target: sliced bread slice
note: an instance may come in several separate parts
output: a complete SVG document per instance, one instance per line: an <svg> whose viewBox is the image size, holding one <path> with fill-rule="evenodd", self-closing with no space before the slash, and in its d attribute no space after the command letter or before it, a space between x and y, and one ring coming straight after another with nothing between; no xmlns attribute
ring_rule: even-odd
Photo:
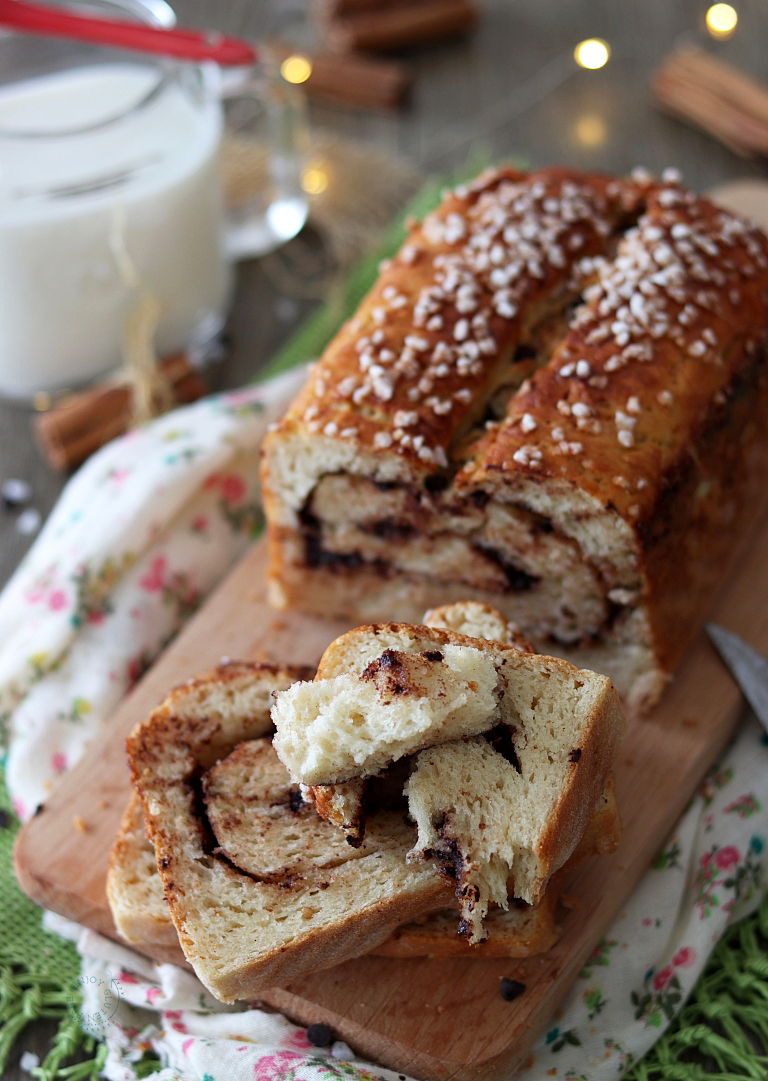
<svg viewBox="0 0 768 1081"><path fill-rule="evenodd" d="M139 795L132 793L111 853L106 884L107 897L116 929L127 943L164 961L184 962L178 938L163 891L162 881L158 872L154 848L146 836L143 811Z"/></svg>
<svg viewBox="0 0 768 1081"><path fill-rule="evenodd" d="M355 629L332 643L323 656L315 679L275 695L276 750L296 781L308 784L333 784L377 773L402 757L419 752L405 792L420 834L410 858L437 857L445 874L455 880L465 929L474 943L484 938L483 921L491 901L506 909L508 890L531 905L539 902L549 879L572 855L605 786L626 726L616 692L608 679L558 659L526 653L517 648L440 629L400 624L385 624Z"/></svg>
<svg viewBox="0 0 768 1081"><path fill-rule="evenodd" d="M140 798L133 792L112 851L107 881L107 895L117 931L130 946L156 959L182 965L186 963L165 897L156 862L154 848L146 836ZM475 948L457 935L458 913L455 907L421 917L396 929L390 937L370 951L373 955L399 957L431 956L436 957L523 958L547 951L556 939L555 906L559 888L555 877L550 885L540 905L535 907L517 903L506 912L495 908L487 918L488 940Z"/></svg>
<svg viewBox="0 0 768 1081"><path fill-rule="evenodd" d="M223 1002L252 997L263 990L363 953L385 940L401 924L450 903L451 891L428 863L408 865L405 858L415 836L401 815L391 814L382 823L369 821L370 838L365 849L351 850L337 830L315 816L314 809L304 804L268 740L256 738L269 729L270 696L308 673L296 669L252 664L239 685L227 670L219 670L172 693L127 740L133 784L141 796L147 831L153 843L168 905L184 953L202 982ZM249 788L243 793L240 823L218 824L219 837L211 831L203 799L222 778L214 771L204 786L201 778L245 741L251 741ZM322 843L317 837L304 855L299 844L281 861L268 842L272 834L284 845L289 822L300 836L310 815L314 824L325 829L327 843L338 855L338 861L317 859ZM229 851L250 870L241 870L224 852ZM242 768L241 749L231 767Z"/></svg>
<svg viewBox="0 0 768 1081"><path fill-rule="evenodd" d="M374 775L398 759L439 742L482 733L500 720L499 698L501 691L499 650L519 653L510 647L478 648L478 640L416 626L392 624L356 629L329 645L322 659L323 677L313 682L299 683L275 696L273 715L276 728L275 747L294 780L310 785L331 784Z"/></svg>
<svg viewBox="0 0 768 1081"><path fill-rule="evenodd" d="M177 964L186 964L165 897L153 846L146 836L143 812L138 795L133 791L112 851L107 879L107 895L117 930L129 945L155 959ZM404 957L419 956L446 957L450 956L522 958L546 951L554 941L558 930L554 916L556 898L559 892L560 876L553 877L539 906L529 906L521 902L511 905L507 912L497 908L490 911L486 920L487 940L475 947L457 935L458 914L455 907L421 917L396 929L389 939L369 952L375 955ZM611 778L579 844L562 871L567 872L589 857L614 851L622 836Z"/></svg>
<svg viewBox="0 0 768 1081"><path fill-rule="evenodd" d="M390 623L357 628L335 640L324 653L313 682L298 682L284 692L276 692L272 714L276 729L275 747L294 780L307 785L333 784L375 774L398 759L444 742L478 735L504 723L522 731L522 726L545 729L557 713L557 734L552 730L547 740L562 751L561 739L571 735L590 747L590 760L605 762L604 780L626 727L616 693L607 677L579 669L560 659L526 653L515 647L426 626ZM602 782L589 805L590 811L603 786Z"/></svg>
<svg viewBox="0 0 768 1081"><path fill-rule="evenodd" d="M462 601L429 610L423 620L425 626L455 631L460 634L511 645L527 653L536 652L522 635L516 625L510 622L496 608L474 601ZM305 796L313 801L321 817L344 830L350 845L360 844L365 832L366 796L369 778L359 777L349 781L335 784L301 786Z"/></svg>

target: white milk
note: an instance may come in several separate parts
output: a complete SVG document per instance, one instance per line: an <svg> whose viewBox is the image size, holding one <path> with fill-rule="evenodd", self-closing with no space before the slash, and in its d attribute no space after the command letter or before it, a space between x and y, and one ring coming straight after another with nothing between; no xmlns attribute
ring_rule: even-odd
<svg viewBox="0 0 768 1081"><path fill-rule="evenodd" d="M138 298L124 280L113 252L117 234L142 282L163 308L155 343L162 354L183 347L206 315L223 312L230 278L222 248L222 202L216 157L222 127L220 107L213 94L191 93L172 77L149 102L127 116L121 115L145 98L161 77L153 66L109 64L70 70L0 88L0 394L22 398L43 389L72 385L118 365L125 317ZM95 126L93 130L73 135L72 130Z"/></svg>

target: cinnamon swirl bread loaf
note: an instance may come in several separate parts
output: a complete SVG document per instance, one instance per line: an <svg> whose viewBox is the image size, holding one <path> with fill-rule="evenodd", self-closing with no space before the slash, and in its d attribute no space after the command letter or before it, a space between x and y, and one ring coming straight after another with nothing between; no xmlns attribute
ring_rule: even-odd
<svg viewBox="0 0 768 1081"><path fill-rule="evenodd" d="M492 604L516 622L538 651L557 654L609 675L630 707L644 710L657 699L705 612L735 550L760 509L767 458L768 239L757 228L680 187L677 176L618 179L551 169L525 175L504 167L452 192L410 235L359 309L327 349L298 399L264 446L263 488L269 528L271 602L368 621L416 621L426 607L471 598Z"/></svg>

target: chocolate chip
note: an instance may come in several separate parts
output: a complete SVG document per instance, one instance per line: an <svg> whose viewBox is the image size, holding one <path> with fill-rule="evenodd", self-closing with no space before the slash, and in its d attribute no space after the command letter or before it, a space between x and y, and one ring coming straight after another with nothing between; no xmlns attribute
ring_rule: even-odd
<svg viewBox="0 0 768 1081"><path fill-rule="evenodd" d="M8 827L9 823L9 817L6 811L0 809L0 828L4 829Z"/></svg>
<svg viewBox="0 0 768 1081"><path fill-rule="evenodd" d="M426 651L424 655L426 659L432 662L439 662L443 661L443 655L440 651L434 650L429 650L431 651Z"/></svg>
<svg viewBox="0 0 768 1081"><path fill-rule="evenodd" d="M502 978L500 982L500 989L502 997L505 1001L512 1001L526 991L526 985L519 981L507 978Z"/></svg>
<svg viewBox="0 0 768 1081"><path fill-rule="evenodd" d="M449 478L441 474L431 474L425 479L424 483L427 490L432 493L438 493L446 489L449 483Z"/></svg>
<svg viewBox="0 0 768 1081"><path fill-rule="evenodd" d="M306 1031L307 1038L312 1045L318 1047L324 1047L328 1046L332 1043L334 1038L331 1030L325 1023L317 1023L309 1026Z"/></svg>
<svg viewBox="0 0 768 1081"><path fill-rule="evenodd" d="M569 760L573 763L577 763L580 759L582 755L582 752L580 748L576 748L571 751L569 755Z"/></svg>
<svg viewBox="0 0 768 1081"><path fill-rule="evenodd" d="M537 351L535 347L528 343L522 343L516 347L513 359L516 362L535 358L537 355Z"/></svg>

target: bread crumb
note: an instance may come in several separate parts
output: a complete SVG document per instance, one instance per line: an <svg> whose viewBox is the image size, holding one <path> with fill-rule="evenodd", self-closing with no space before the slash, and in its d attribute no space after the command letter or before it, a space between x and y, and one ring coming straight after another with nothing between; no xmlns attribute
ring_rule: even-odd
<svg viewBox="0 0 768 1081"><path fill-rule="evenodd" d="M73 819L73 823L76 829L80 832L85 832L88 830L88 826L84 820L80 815L76 815Z"/></svg>
<svg viewBox="0 0 768 1081"><path fill-rule="evenodd" d="M580 902L578 897L568 894L562 894L560 898L560 902L563 907L570 910L578 907Z"/></svg>
<svg viewBox="0 0 768 1081"><path fill-rule="evenodd" d="M108 809L109 805L108 801L107 801L102 798L103 799L100 799L98 804L99 808L103 810Z"/></svg>

